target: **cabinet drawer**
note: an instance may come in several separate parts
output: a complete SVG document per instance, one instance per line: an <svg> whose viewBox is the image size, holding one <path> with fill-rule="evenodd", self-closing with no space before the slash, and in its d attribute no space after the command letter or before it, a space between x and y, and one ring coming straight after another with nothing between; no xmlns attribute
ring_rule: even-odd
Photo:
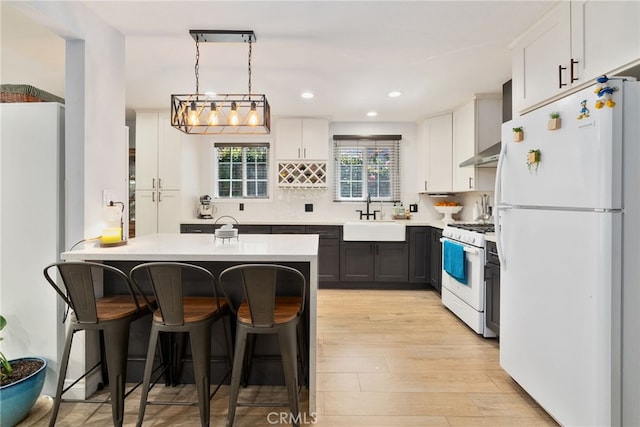
<svg viewBox="0 0 640 427"><path fill-rule="evenodd" d="M318 234L320 239L330 238L334 238L339 239L341 235L341 226L335 226L313 225L306 225L305 230L306 234Z"/></svg>
<svg viewBox="0 0 640 427"><path fill-rule="evenodd" d="M212 234L214 231L214 224L180 224L180 233L207 233Z"/></svg>
<svg viewBox="0 0 640 427"><path fill-rule="evenodd" d="M305 234L305 225L271 225L271 234Z"/></svg>
<svg viewBox="0 0 640 427"><path fill-rule="evenodd" d="M242 225L242 224L237 227L239 231L238 231L240 235L245 234L271 234L271 226L267 225Z"/></svg>

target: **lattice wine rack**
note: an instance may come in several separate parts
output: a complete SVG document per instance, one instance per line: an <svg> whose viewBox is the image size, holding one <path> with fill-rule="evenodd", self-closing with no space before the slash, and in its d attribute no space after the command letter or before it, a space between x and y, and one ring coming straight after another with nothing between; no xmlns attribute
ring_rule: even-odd
<svg viewBox="0 0 640 427"><path fill-rule="evenodd" d="M282 187L312 187L326 187L326 162L282 162L278 164L278 185Z"/></svg>

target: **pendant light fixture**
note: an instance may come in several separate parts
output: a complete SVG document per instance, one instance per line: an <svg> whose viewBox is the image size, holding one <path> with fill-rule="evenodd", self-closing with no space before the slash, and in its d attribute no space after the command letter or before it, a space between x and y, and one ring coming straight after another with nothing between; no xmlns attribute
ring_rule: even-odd
<svg viewBox="0 0 640 427"><path fill-rule="evenodd" d="M176 128L188 134L270 134L270 106L264 94L251 94L251 73L252 45L257 41L253 31L201 30L190 30L190 34L194 38L196 46L195 81L196 85L194 94L176 95L171 95L171 125ZM199 46L200 42L239 42L248 43L249 47L248 64L248 94L199 94Z"/></svg>

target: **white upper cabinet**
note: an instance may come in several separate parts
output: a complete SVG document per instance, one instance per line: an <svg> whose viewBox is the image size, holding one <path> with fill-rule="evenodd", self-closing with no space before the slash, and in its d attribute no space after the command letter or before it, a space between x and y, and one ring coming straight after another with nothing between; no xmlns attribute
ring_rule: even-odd
<svg viewBox="0 0 640 427"><path fill-rule="evenodd" d="M547 15L521 38L514 46L512 67L513 81L513 109L516 114L526 112L565 94L570 91L595 83L595 78L601 75L620 71L640 61L640 1L626 1L600 2L592 0L586 1L561 2Z"/></svg>
<svg viewBox="0 0 640 427"><path fill-rule="evenodd" d="M438 116L425 119L419 124L418 131L417 157L418 173L417 191L420 193L440 193L452 191L452 145L453 141L452 136L452 114L449 113Z"/></svg>
<svg viewBox="0 0 640 427"><path fill-rule="evenodd" d="M640 2L636 0L632 1L613 1L605 3L591 0L592 1L571 1L572 56L579 64L580 79L592 80L600 75L608 73L617 69L622 69L636 61L640 61Z"/></svg>
<svg viewBox="0 0 640 427"><path fill-rule="evenodd" d="M295 118L279 118L276 123L276 151L278 160L327 160L329 151L329 123L327 119Z"/></svg>
<svg viewBox="0 0 640 427"><path fill-rule="evenodd" d="M157 112L143 112L136 115L136 189L176 190L181 188L181 132L171 127L169 117Z"/></svg>
<svg viewBox="0 0 640 427"><path fill-rule="evenodd" d="M501 137L501 118L502 114L501 101L501 94L488 94L486 95L476 95L473 99L454 111L453 118L453 191L489 191L493 190L495 178L495 168L483 168L471 166L462 167L458 165L500 141Z"/></svg>

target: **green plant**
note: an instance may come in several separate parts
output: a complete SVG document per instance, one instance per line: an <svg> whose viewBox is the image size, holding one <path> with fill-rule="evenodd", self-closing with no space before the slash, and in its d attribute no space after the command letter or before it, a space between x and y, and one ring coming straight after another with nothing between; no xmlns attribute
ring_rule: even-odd
<svg viewBox="0 0 640 427"><path fill-rule="evenodd" d="M556 119L560 118L560 113L558 112L551 112L550 114L550 118L552 119Z"/></svg>
<svg viewBox="0 0 640 427"><path fill-rule="evenodd" d="M527 166L530 173L534 173L534 171L537 175L538 168L541 158L541 153L539 149L532 149L528 151L527 160Z"/></svg>
<svg viewBox="0 0 640 427"><path fill-rule="evenodd" d="M0 378L5 379L11 375L13 369L8 360L2 352L0 352ZM7 322L5 318L0 314L0 331L6 326ZM0 341L4 338L0 337Z"/></svg>
<svg viewBox="0 0 640 427"><path fill-rule="evenodd" d="M523 128L521 127L514 127L513 130L513 132L520 133L518 132L523 132Z"/></svg>

